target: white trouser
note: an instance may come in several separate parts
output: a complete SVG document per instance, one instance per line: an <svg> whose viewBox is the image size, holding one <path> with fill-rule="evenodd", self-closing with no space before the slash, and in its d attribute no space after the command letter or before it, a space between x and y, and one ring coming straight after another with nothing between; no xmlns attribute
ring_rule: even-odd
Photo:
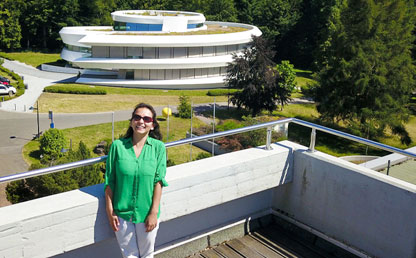
<svg viewBox="0 0 416 258"><path fill-rule="evenodd" d="M124 258L154 258L154 246L157 233L159 226L159 220L156 227L150 232L146 232L145 223L137 223L137 224L127 221L126 221L119 217L119 223L120 221L119 230L115 234Z"/></svg>

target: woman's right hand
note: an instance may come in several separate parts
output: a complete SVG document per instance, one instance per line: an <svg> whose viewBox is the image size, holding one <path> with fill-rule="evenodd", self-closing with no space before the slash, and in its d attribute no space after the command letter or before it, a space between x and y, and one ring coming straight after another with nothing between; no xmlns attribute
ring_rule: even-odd
<svg viewBox="0 0 416 258"><path fill-rule="evenodd" d="M106 214L108 215L108 219L111 227L113 230L113 231L117 232L119 229L119 225L120 225L118 217L114 212L110 212L112 213Z"/></svg>
<svg viewBox="0 0 416 258"><path fill-rule="evenodd" d="M106 209L108 219L111 227L115 232L119 230L119 225L120 225L118 216L114 213L112 202L113 193L110 187L108 185L105 190Z"/></svg>

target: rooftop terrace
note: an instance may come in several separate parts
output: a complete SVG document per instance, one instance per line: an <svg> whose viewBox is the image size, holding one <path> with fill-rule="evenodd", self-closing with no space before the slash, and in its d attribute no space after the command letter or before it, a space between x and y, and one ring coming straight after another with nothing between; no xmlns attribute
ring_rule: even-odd
<svg viewBox="0 0 416 258"><path fill-rule="evenodd" d="M320 130L412 157L414 154L317 125L295 119L287 119L216 134L220 136L266 127L268 137L274 125L291 122L298 123L312 128L310 148L288 141L283 141L240 151L221 155L167 168L167 179L170 186L163 189L161 224L156 245L157 257L215 257L223 252L228 252L228 257L255 257L242 253L257 250L276 252L265 245L271 245L279 249L278 239L282 240L281 257L312 256L300 253L298 249L289 247L285 237L293 234L284 230L291 228L299 228L304 230L294 238L307 246L313 242L316 257L343 257L348 256L371 257L416 257L416 186L373 170L314 150L315 131ZM0 208L0 257L120 257L116 241L108 225L105 213L103 189L102 184ZM54 167L45 171L39 170L16 176L0 178L0 182L64 169L64 167ZM167 147L210 139L213 134L166 144ZM66 165L66 167L77 166L103 161L104 157ZM328 255L319 252L326 242L338 248L330 248ZM251 240L250 250L243 247L242 251L236 247ZM198 252L212 247L206 254ZM218 245L229 240L225 245Z"/></svg>

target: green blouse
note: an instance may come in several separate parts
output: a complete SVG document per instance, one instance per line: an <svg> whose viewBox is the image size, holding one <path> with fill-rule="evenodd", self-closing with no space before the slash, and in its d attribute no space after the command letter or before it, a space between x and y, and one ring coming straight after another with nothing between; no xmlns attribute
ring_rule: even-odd
<svg viewBox="0 0 416 258"><path fill-rule="evenodd" d="M113 205L114 211L117 215L125 220L135 223L144 223L152 204L154 185L161 180L162 186L169 186L165 180L166 168L166 150L163 142L147 136L147 139L139 156L136 158L131 138L124 138L114 141L111 146L106 163L105 184L105 189L108 185L113 193ZM157 217L159 218L160 214L160 204Z"/></svg>

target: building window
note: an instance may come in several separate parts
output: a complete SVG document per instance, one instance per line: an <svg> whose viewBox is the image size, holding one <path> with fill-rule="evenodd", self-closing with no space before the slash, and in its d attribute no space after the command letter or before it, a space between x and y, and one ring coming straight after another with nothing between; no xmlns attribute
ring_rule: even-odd
<svg viewBox="0 0 416 258"><path fill-rule="evenodd" d="M127 70L126 73L126 79L134 79L134 71L132 70Z"/></svg>
<svg viewBox="0 0 416 258"><path fill-rule="evenodd" d="M127 58L132 58L136 59L143 58L143 51L142 47L127 47Z"/></svg>
<svg viewBox="0 0 416 258"><path fill-rule="evenodd" d="M227 46L228 50L228 54L231 54L237 51L237 45L229 45Z"/></svg>
<svg viewBox="0 0 416 258"><path fill-rule="evenodd" d="M203 47L203 56L214 56L215 54L215 50L213 46L206 46L208 47Z"/></svg>
<svg viewBox="0 0 416 258"><path fill-rule="evenodd" d="M124 48L122 47L110 47L110 58L124 58Z"/></svg>
<svg viewBox="0 0 416 258"><path fill-rule="evenodd" d="M200 57L202 56L203 48L201 47L189 47L188 50L188 57Z"/></svg>
<svg viewBox="0 0 416 258"><path fill-rule="evenodd" d="M187 56L187 48L183 47L177 47L175 48L174 49L174 58L186 58Z"/></svg>
<svg viewBox="0 0 416 258"><path fill-rule="evenodd" d="M159 50L159 58L161 59L172 58L173 56L172 51L173 53L172 48L168 47L160 47Z"/></svg>
<svg viewBox="0 0 416 258"><path fill-rule="evenodd" d="M101 46L93 46L92 49L92 57L97 58L108 58L109 56L109 47Z"/></svg>
<svg viewBox="0 0 416 258"><path fill-rule="evenodd" d="M154 47L143 47L143 58L146 59L155 59L156 57L156 48Z"/></svg>
<svg viewBox="0 0 416 258"><path fill-rule="evenodd" d="M124 22L115 21L114 24L114 30L117 31L125 31L126 29L126 23Z"/></svg>

